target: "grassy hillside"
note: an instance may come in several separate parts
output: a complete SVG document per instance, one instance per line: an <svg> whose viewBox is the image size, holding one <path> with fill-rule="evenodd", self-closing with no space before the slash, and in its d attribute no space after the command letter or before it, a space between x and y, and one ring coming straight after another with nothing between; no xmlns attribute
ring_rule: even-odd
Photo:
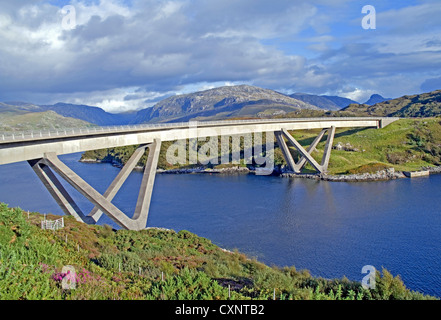
<svg viewBox="0 0 441 320"><path fill-rule="evenodd" d="M93 127L94 125L88 122L73 118L65 117L62 116L53 111L37 112L24 113L20 111L16 112L5 111L0 113L0 132L12 131L49 130L54 129L77 128Z"/></svg>
<svg viewBox="0 0 441 320"><path fill-rule="evenodd" d="M329 167L330 174L340 174L370 172L375 172L384 168L394 168L399 171L415 171L427 166L441 166L441 128L440 119L434 118L425 119L405 119L397 121L382 129L337 129L334 141L334 147L342 146L341 150L332 150ZM318 133L318 131L294 131L290 133L304 146L309 145ZM317 160L321 159L325 144L325 139L318 147L318 151L313 154ZM292 153L298 157L297 153L292 148Z"/></svg>
<svg viewBox="0 0 441 320"><path fill-rule="evenodd" d="M341 115L346 116L380 116L403 117L433 117L441 114L441 90L415 95L408 95L395 99L390 100L372 105L362 104L361 105L353 104L342 110L337 112Z"/></svg>
<svg viewBox="0 0 441 320"><path fill-rule="evenodd" d="M37 213L28 214L17 208L12 209L0 203L0 299L16 300L21 299L41 300L64 299L141 299L164 300L174 299L197 300L228 300L228 284L231 289L231 299L271 299L275 288L277 299L324 299L328 300L379 299L434 299L408 290L398 276L394 277L386 270L377 271L375 290L363 289L360 283L342 279L327 280L312 277L307 270L299 271L292 267L279 268L267 266L238 252L230 252L220 248L207 239L199 237L187 231L148 229L141 231L112 230L109 226L90 226L76 221L70 217L65 217L65 228L55 231L43 230L39 227L43 216ZM62 281L66 275L61 272L63 266L72 265L76 273L75 289L62 289ZM48 219L53 220L60 217L48 215Z"/></svg>
<svg viewBox="0 0 441 320"><path fill-rule="evenodd" d="M357 102L353 100L341 97L335 96L325 96L327 95L321 96L316 95L301 93L296 93L296 94L289 95L294 98L308 103L316 106L322 109L327 110L339 110L346 107L351 104Z"/></svg>

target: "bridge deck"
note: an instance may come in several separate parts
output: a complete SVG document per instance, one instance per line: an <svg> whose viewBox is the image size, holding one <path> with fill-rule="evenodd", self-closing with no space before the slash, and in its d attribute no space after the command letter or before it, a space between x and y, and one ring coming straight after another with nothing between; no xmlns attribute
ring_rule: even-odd
<svg viewBox="0 0 441 320"><path fill-rule="evenodd" d="M399 119L397 118L367 117L357 118L353 117L347 118L308 118L286 119L245 120L223 121L211 121L125 126L101 127L86 129L73 129L46 131L0 133L0 165L10 163L42 158L45 153L67 154L92 150L140 144L151 143L156 139L163 141L173 141L181 139L189 139L201 137L232 135L237 135L258 132L270 132L279 131L283 128L287 130L318 129L328 128L332 126L339 128L346 127L372 127L381 128Z"/></svg>

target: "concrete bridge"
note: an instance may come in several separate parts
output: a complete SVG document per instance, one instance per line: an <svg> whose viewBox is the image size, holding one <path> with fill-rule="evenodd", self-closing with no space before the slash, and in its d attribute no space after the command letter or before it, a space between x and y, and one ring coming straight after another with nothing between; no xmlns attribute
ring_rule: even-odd
<svg viewBox="0 0 441 320"><path fill-rule="evenodd" d="M54 131L0 134L0 165L17 162L27 161L64 212L85 223L95 224L104 213L124 229L140 230L146 227L152 192L154 184L161 142L208 137L237 136L255 133L274 133L288 165L293 172L300 172L305 164L310 163L320 174L327 171L336 128L349 128L362 127L383 128L399 118L364 117L362 118L318 118L222 121L198 122L112 127L102 127L87 129L70 129ZM104 194L100 194L60 160L59 155L109 148L120 147L131 145L139 146L108 188ZM145 167L135 211L131 219L111 202L144 153L149 149L148 159ZM58 179L54 172L71 185L96 206L88 215L83 213ZM311 145L306 150L290 135L289 130L323 129ZM325 149L320 165L311 155L327 132L327 137ZM291 155L287 142L297 149L302 158L296 163Z"/></svg>

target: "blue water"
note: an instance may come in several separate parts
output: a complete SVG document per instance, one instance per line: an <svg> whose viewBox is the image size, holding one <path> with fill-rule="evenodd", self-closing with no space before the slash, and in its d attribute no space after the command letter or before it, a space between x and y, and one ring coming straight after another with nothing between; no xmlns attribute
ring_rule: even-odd
<svg viewBox="0 0 441 320"><path fill-rule="evenodd" d="M229 249L237 249L269 265L288 266L310 270L312 275L330 278L340 278L344 276L360 282L364 276L361 272L363 265L371 265L380 270L384 267L394 275L400 275L406 286L412 290L441 297L441 175L422 178L380 182L352 183L330 182L262 176L244 175L230 176L201 174L187 175L157 174L148 222L148 226L170 228L178 231L184 229L210 239L219 246ZM63 214L26 162L0 166L0 201L27 210L59 214ZM87 164L78 162L79 153L61 157L68 165L100 192L104 192L119 170L107 164ZM129 215L133 213L142 176L140 172L134 172L116 196L113 202ZM78 193L67 186L84 212L89 212L93 207ZM99 223L115 224L104 216Z"/></svg>

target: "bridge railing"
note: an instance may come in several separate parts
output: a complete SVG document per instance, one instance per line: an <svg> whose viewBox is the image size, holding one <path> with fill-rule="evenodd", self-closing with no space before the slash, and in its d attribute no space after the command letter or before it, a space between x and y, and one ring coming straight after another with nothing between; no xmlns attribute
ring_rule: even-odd
<svg viewBox="0 0 441 320"><path fill-rule="evenodd" d="M159 124L151 124L147 125L133 125L117 126L113 126L80 128L70 128L62 129L42 130L14 131L0 132L0 141L15 141L30 140L42 138L59 137L63 137L83 135L90 135L103 133L122 132L141 130L152 129L156 129L162 127L168 127L171 125Z"/></svg>
<svg viewBox="0 0 441 320"><path fill-rule="evenodd" d="M364 118L348 117L340 117L338 118L297 118L275 119L261 119L233 120L211 121L193 121L187 122L165 123L144 124L132 125L100 126L85 128L63 128L47 130L10 131L0 132L0 142L21 141L62 137L100 134L146 130L169 129L186 127L190 128L199 126L200 127L208 126L245 124L260 123L288 122L321 121L331 121L337 119L340 121L349 120L378 120L383 119L377 117L373 118L363 117Z"/></svg>

